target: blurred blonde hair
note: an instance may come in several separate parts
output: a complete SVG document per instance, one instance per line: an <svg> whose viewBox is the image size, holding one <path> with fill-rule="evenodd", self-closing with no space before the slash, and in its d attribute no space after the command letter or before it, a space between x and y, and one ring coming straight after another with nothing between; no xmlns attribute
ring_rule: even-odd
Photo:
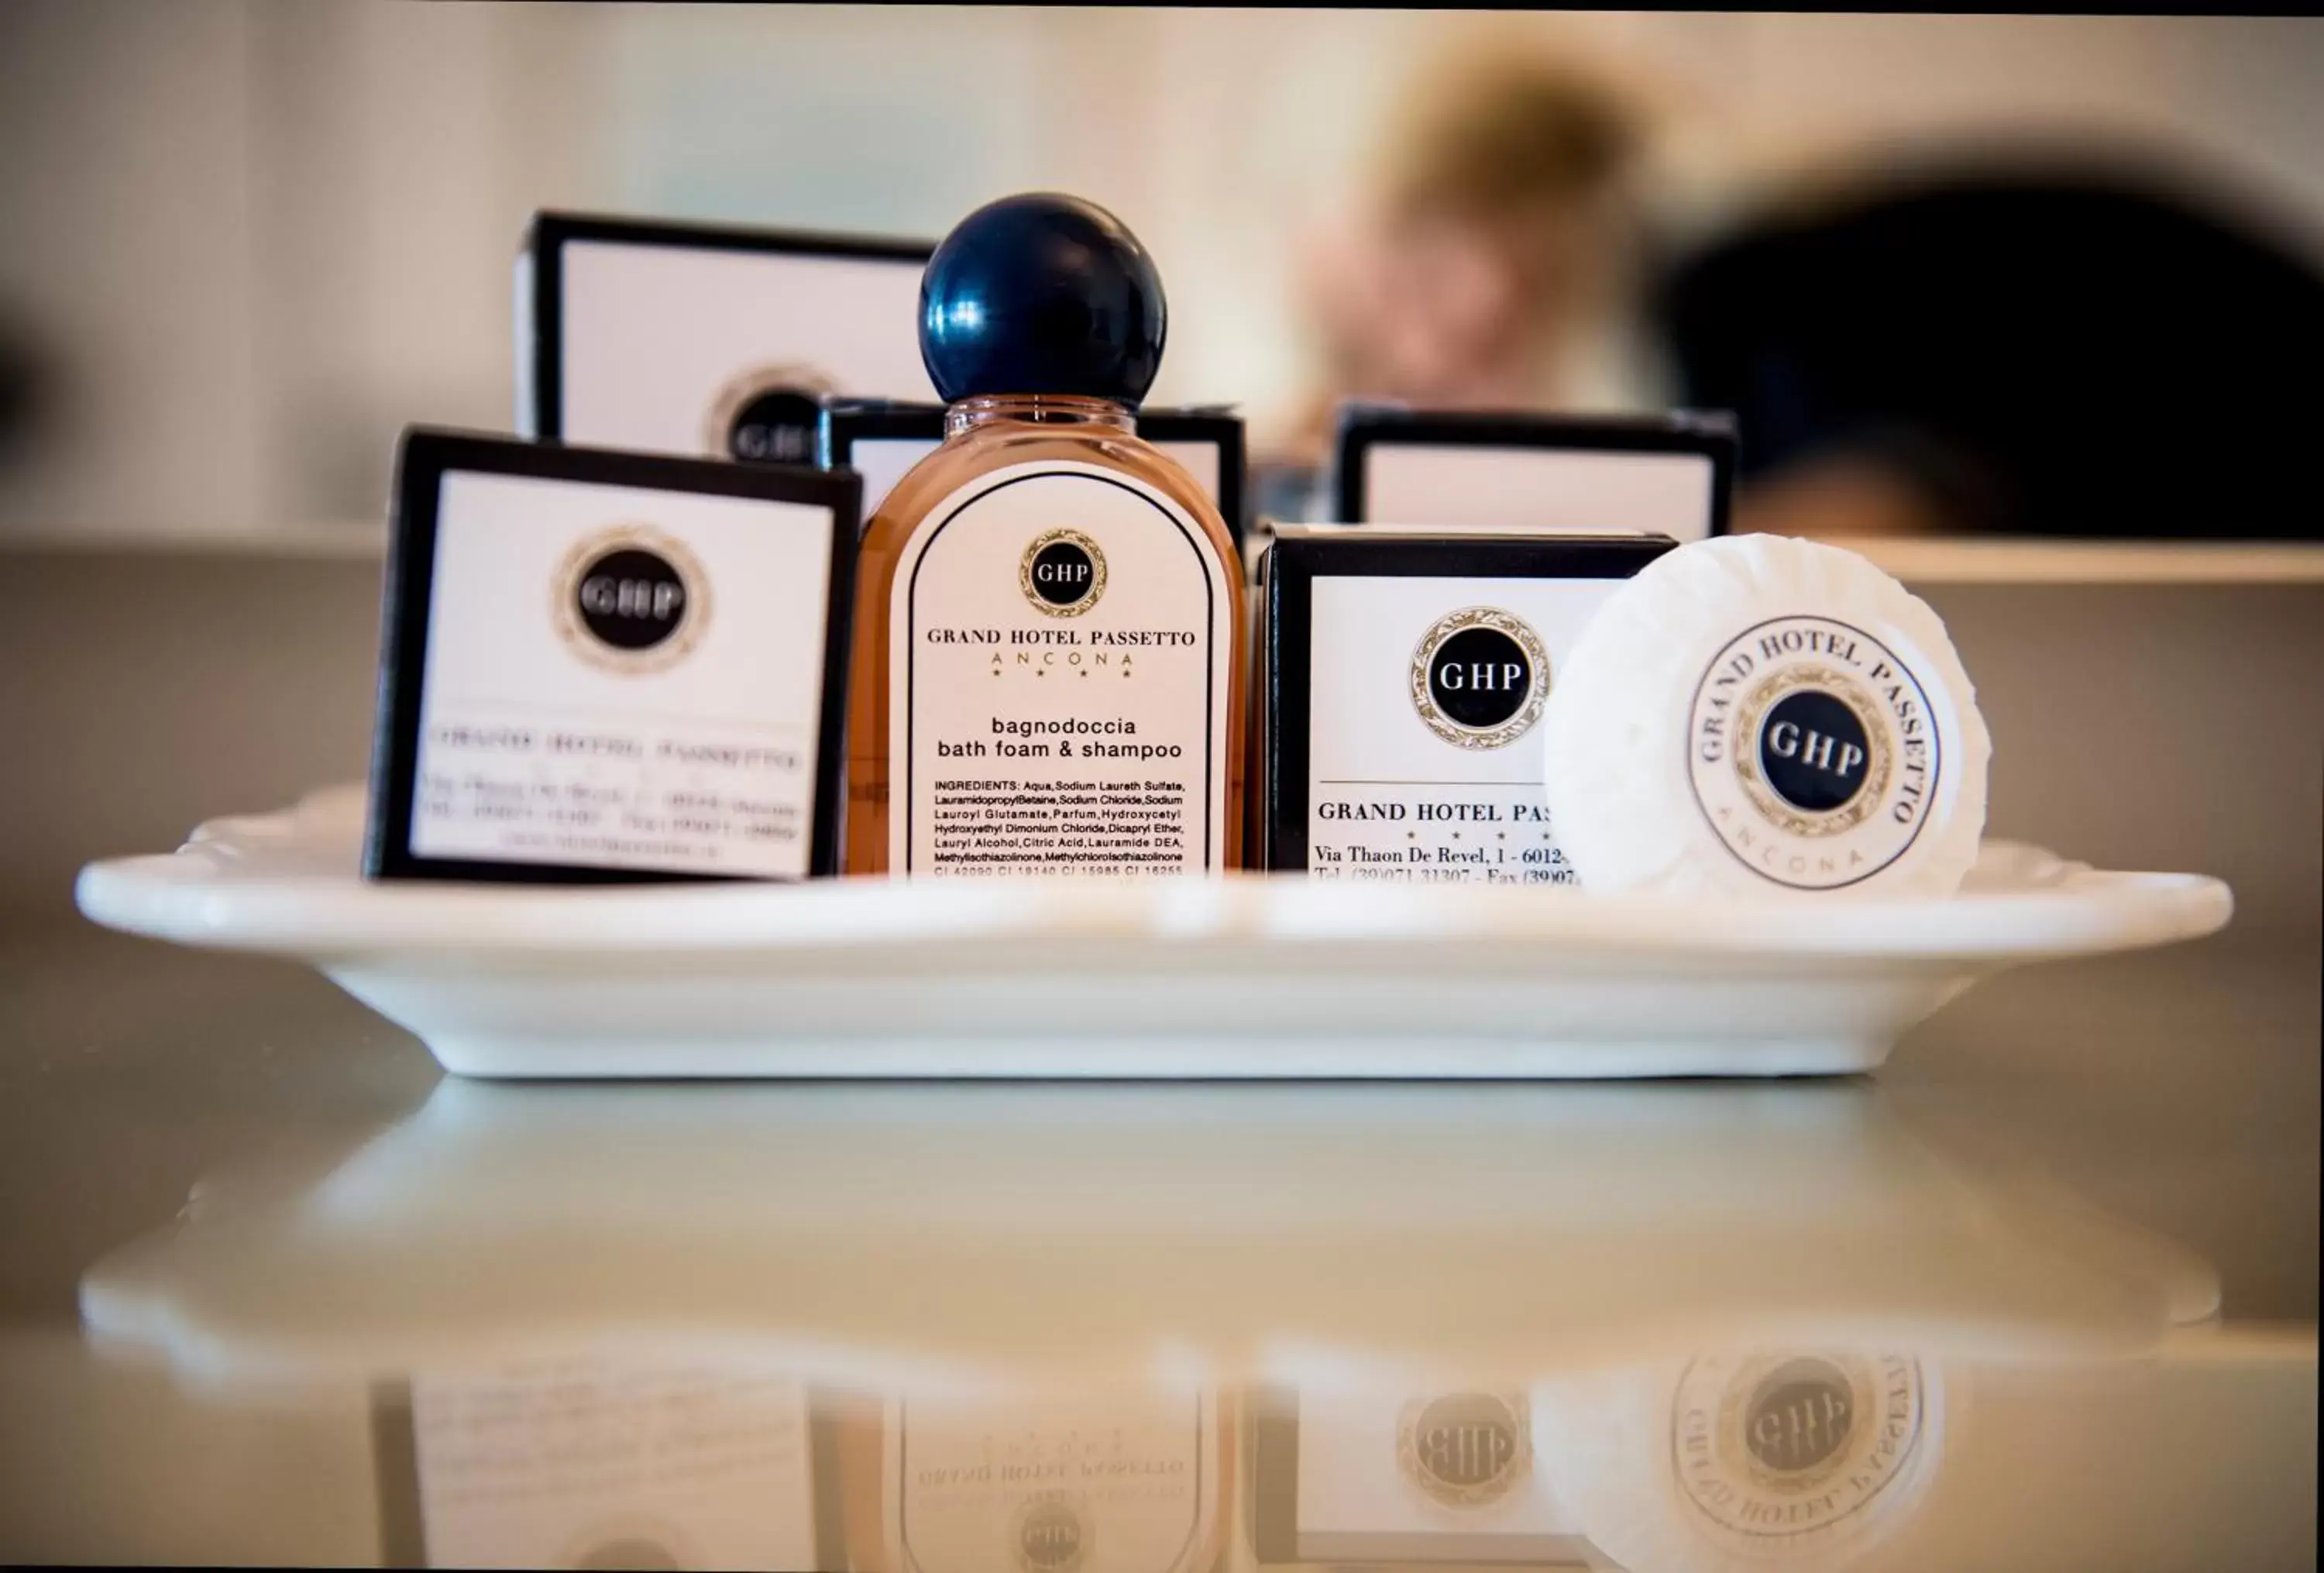
<svg viewBox="0 0 2324 1573"><path fill-rule="evenodd" d="M1411 81L1391 112L1379 171L1379 195L1390 219L1440 217L1517 227L1537 217L1619 200L1644 151L1646 126L1642 102L1603 68L1509 31L1471 35L1441 52Z"/></svg>
<svg viewBox="0 0 2324 1573"><path fill-rule="evenodd" d="M1524 374L1536 387L1496 401L1554 402L1578 327L1609 318L1633 275L1639 184L1661 102L1631 77L1544 37L1540 18L1469 28L1444 41L1406 81L1377 123L1348 224L1319 234L1305 257L1311 307L1323 321L1323 372L1291 426L1287 449L1311 454L1325 447L1337 401L1351 394L1410 396L1365 381L1377 368L1353 369L1366 340L1378 337L1379 314L1361 281L1368 263L1406 232L1449 224L1504 260L1518 318L1500 338L1500 350L1535 364ZM1425 23L1441 40L1443 23L1433 17Z"/></svg>

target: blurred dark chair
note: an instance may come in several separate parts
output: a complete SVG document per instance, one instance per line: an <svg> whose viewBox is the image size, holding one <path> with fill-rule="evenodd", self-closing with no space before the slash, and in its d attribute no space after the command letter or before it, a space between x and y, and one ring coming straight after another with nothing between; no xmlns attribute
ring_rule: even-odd
<svg viewBox="0 0 2324 1573"><path fill-rule="evenodd" d="M2324 433L2324 277L2260 223L2229 217L2217 181L2178 177L2153 161L2084 156L2043 161L1952 154L1747 224L1674 269L1657 289L1652 311L1675 358L1689 406L1735 410L1742 435L1744 495L1833 464L1895 477L1938 527L2006 534L2244 540L2324 538L2324 494L2314 456Z"/></svg>
<svg viewBox="0 0 2324 1573"><path fill-rule="evenodd" d="M6 465L30 449L39 427L52 413L59 383L52 351L27 319L0 307L0 465Z"/></svg>

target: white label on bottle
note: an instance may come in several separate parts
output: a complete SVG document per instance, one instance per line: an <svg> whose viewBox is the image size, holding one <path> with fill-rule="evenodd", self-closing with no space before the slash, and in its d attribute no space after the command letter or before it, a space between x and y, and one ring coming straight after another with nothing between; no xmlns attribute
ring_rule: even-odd
<svg viewBox="0 0 2324 1573"><path fill-rule="evenodd" d="M1065 1403L1001 1410L899 1402L890 1407L886 1435L888 1534L895 1552L891 1565L918 1573L1180 1573L1208 1564L1217 1515L1220 1428L1213 1396L1186 1392L1120 1394Z"/></svg>
<svg viewBox="0 0 2324 1573"><path fill-rule="evenodd" d="M440 494L409 851L419 857L789 878L808 873L833 544L830 510L796 504L465 472L446 477Z"/></svg>
<svg viewBox="0 0 2324 1573"><path fill-rule="evenodd" d="M1115 470L1086 463L1035 461L989 473L941 502L902 553L890 602L890 870L905 875L1162 874L1222 869L1226 849L1233 601L1220 557L1194 517L1160 492Z"/></svg>
<svg viewBox="0 0 2324 1573"><path fill-rule="evenodd" d="M1313 583L1306 863L1312 877L1423 883L1572 883L1572 873L1554 842L1542 799L1539 717L1560 665L1589 619L1623 579L1325 576Z"/></svg>

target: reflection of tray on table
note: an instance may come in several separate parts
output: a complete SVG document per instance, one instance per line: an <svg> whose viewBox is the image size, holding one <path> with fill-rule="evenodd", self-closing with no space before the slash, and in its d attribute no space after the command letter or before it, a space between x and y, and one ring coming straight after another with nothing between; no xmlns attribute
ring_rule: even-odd
<svg viewBox="0 0 2324 1573"><path fill-rule="evenodd" d="M2101 1501L2126 1477L2170 1481L2232 1550L2261 1539L2289 1471L2254 1483L2249 1461L2297 1452L2298 1419L2202 1350L2220 1291L2204 1263L2007 1164L1966 1166L1862 1081L1754 1087L509 1087L447 1079L419 1111L319 1174L306 1158L207 1177L189 1214L90 1268L79 1300L90 1337L214 1391L405 1393L392 1434L409 1476L403 1540L464 1565L546 1559L604 1541L707 1552L747 1543L711 1530L747 1522L755 1565L797 1566L810 1530L819 1567L908 1568L869 1553L908 1541L927 1567L1019 1569L1027 1492L909 1496L936 1481L907 1468L899 1424L919 1415L909 1457L963 1442L968 1422L1026 1444L1065 1425L1142 1434L1137 1452L1205 1484L1139 1525L1098 1504L1066 1526L1100 1546L1205 1544L1222 1521L1247 1526L1257 1564L1560 1561L1592 1547L1591 1566L1734 1567L1659 1475L1681 1374L1774 1348L1850 1369L1852 1353L1902 1355L1921 1372L1914 1470L1887 1481L1869 1527L1914 1539L1916 1564L1987 1567L2031 1522L2074 1565L2118 1565L2135 1507L2052 1519L2061 1491ZM574 1443L642 1430L677 1397L779 1447L743 1475L726 1453L688 1448L670 1473L579 1496L567 1522L481 1492L503 1475L456 1421L499 1417L478 1440ZM1444 1503L1398 1457L1402 1414L1479 1413L1478 1397L1500 1399L1535 1467L1499 1499ZM2114 1469L2090 1478L2056 1466L2107 1423ZM1175 1433L1159 1425L1192 1386L1222 1401ZM2264 1379L2313 1393L2313 1344Z"/></svg>

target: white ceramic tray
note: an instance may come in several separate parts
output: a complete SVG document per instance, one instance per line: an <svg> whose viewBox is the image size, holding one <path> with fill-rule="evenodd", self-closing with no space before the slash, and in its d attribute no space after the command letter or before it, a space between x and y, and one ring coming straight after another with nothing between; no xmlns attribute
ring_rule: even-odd
<svg viewBox="0 0 2324 1573"><path fill-rule="evenodd" d="M178 943L301 958L427 1043L447 1070L492 1077L865 1076L1597 1077L1840 1073L1876 1068L1903 1032L1980 977L2014 965L2163 944L2217 931L2232 911L2227 886L2200 875L2098 872L2021 845L1989 844L1962 893L1952 898L1739 905L1589 894L1569 888L1356 884L1249 874L1221 879L873 881L582 888L366 884L357 875L361 789L318 791L290 810L208 823L178 853L91 864L77 885L80 910L101 924Z"/></svg>

